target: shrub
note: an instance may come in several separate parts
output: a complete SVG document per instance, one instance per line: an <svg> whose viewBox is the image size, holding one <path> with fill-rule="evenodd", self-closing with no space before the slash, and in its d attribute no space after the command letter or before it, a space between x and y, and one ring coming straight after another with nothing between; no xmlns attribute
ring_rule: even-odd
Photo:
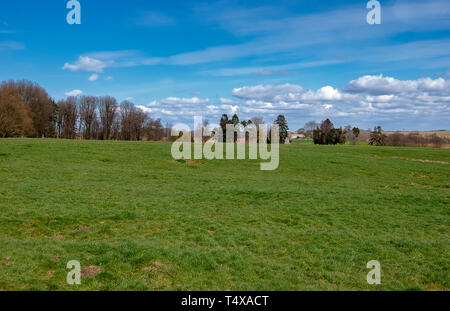
<svg viewBox="0 0 450 311"><path fill-rule="evenodd" d="M346 140L346 131L341 129L343 128L335 129L333 123L327 118L322 124L313 131L313 138L314 144L324 145L328 145L345 144Z"/></svg>
<svg viewBox="0 0 450 311"><path fill-rule="evenodd" d="M386 135L382 133L382 129L381 126L379 126L374 128L374 129L375 130L370 133L369 144L371 145L382 146L386 145Z"/></svg>

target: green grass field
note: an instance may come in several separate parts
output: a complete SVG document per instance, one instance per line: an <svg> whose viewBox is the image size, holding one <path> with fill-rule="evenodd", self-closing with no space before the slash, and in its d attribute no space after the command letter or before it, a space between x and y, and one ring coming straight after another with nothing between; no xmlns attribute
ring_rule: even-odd
<svg viewBox="0 0 450 311"><path fill-rule="evenodd" d="M0 139L0 290L409 290L450 290L450 284L450 150L426 148L403 148L356 146L320 146L297 144L281 146L279 170L259 171L260 160L222 160L186 162L172 160L169 143L75 141L32 139ZM80 260L86 274L81 285L66 285L66 265L69 260ZM368 285L366 263L374 259L381 263L381 285Z"/></svg>

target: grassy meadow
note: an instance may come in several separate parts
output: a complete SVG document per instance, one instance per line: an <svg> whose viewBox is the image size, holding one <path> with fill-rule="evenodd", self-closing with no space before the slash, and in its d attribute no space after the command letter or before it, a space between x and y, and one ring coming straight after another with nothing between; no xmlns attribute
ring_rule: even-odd
<svg viewBox="0 0 450 311"><path fill-rule="evenodd" d="M170 153L171 143L60 140L42 139L0 139L0 290L450 290L450 149L353 146L318 146L306 144L281 145L279 170L259 171L259 160L174 161ZM71 260L79 260L83 268L82 285L68 285L66 263ZM374 259L381 263L381 285L368 285L366 263Z"/></svg>

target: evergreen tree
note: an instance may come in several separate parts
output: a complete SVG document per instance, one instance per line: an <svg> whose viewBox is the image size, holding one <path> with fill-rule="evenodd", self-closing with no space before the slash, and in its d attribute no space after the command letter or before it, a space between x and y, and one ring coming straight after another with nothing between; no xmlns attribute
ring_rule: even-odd
<svg viewBox="0 0 450 311"><path fill-rule="evenodd" d="M237 114L235 114L232 116L231 123L235 126L240 123L240 122L239 118Z"/></svg>
<svg viewBox="0 0 450 311"><path fill-rule="evenodd" d="M220 126L222 130L223 136L223 142L226 142L226 125L229 124L229 119L227 114L223 114L220 120Z"/></svg>
<svg viewBox="0 0 450 311"><path fill-rule="evenodd" d="M275 121L274 124L277 124L279 127L280 143L283 144L285 143L288 136L288 132L289 128L286 120L284 115L279 115Z"/></svg>

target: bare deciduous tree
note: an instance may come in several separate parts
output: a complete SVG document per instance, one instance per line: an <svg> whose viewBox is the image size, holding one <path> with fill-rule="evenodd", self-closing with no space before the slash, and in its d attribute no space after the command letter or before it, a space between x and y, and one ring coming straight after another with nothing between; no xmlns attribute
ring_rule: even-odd
<svg viewBox="0 0 450 311"><path fill-rule="evenodd" d="M66 100L62 100L57 103L58 109L57 119L58 127L57 125L58 131L58 136L68 139L72 139L75 138L76 134L77 121L78 117L77 112L77 102L75 97L70 97Z"/></svg>
<svg viewBox="0 0 450 311"><path fill-rule="evenodd" d="M165 135L165 129L164 129L160 119L154 120L152 118L148 118L148 119L144 127L144 134L146 138L146 140L154 141L158 141L162 140Z"/></svg>
<svg viewBox="0 0 450 311"><path fill-rule="evenodd" d="M21 99L29 108L31 112L31 116L33 123L34 131L37 137L52 136L53 134L51 125L54 114L54 104L52 100L45 90L37 84L29 81L24 80L15 82L11 80L11 81L1 83L7 87L13 89Z"/></svg>
<svg viewBox="0 0 450 311"><path fill-rule="evenodd" d="M89 96L82 96L79 100L79 105L80 125L80 129L85 139L90 139L94 137L94 130L93 132L95 122L97 118L97 114L96 110L97 104L97 98Z"/></svg>
<svg viewBox="0 0 450 311"><path fill-rule="evenodd" d="M34 134L33 122L31 116L31 112L29 108L22 100L19 95L13 90L15 89L2 84L0 88L0 137L6 137L29 136Z"/></svg>
<svg viewBox="0 0 450 311"><path fill-rule="evenodd" d="M116 113L118 107L116 99L108 96L98 98L98 107L101 125L102 134L101 132L102 139L108 140L111 138L111 134L113 123L115 119Z"/></svg>
<svg viewBox="0 0 450 311"><path fill-rule="evenodd" d="M135 107L132 102L127 101L123 101L120 106L121 123L122 139L125 140L141 140L143 136L143 131L144 125L148 118L148 116L140 109Z"/></svg>
<svg viewBox="0 0 450 311"><path fill-rule="evenodd" d="M311 138L313 137L313 131L317 129L320 125L320 124L315 121L310 121L306 123L304 127L306 131L306 136L307 136Z"/></svg>

